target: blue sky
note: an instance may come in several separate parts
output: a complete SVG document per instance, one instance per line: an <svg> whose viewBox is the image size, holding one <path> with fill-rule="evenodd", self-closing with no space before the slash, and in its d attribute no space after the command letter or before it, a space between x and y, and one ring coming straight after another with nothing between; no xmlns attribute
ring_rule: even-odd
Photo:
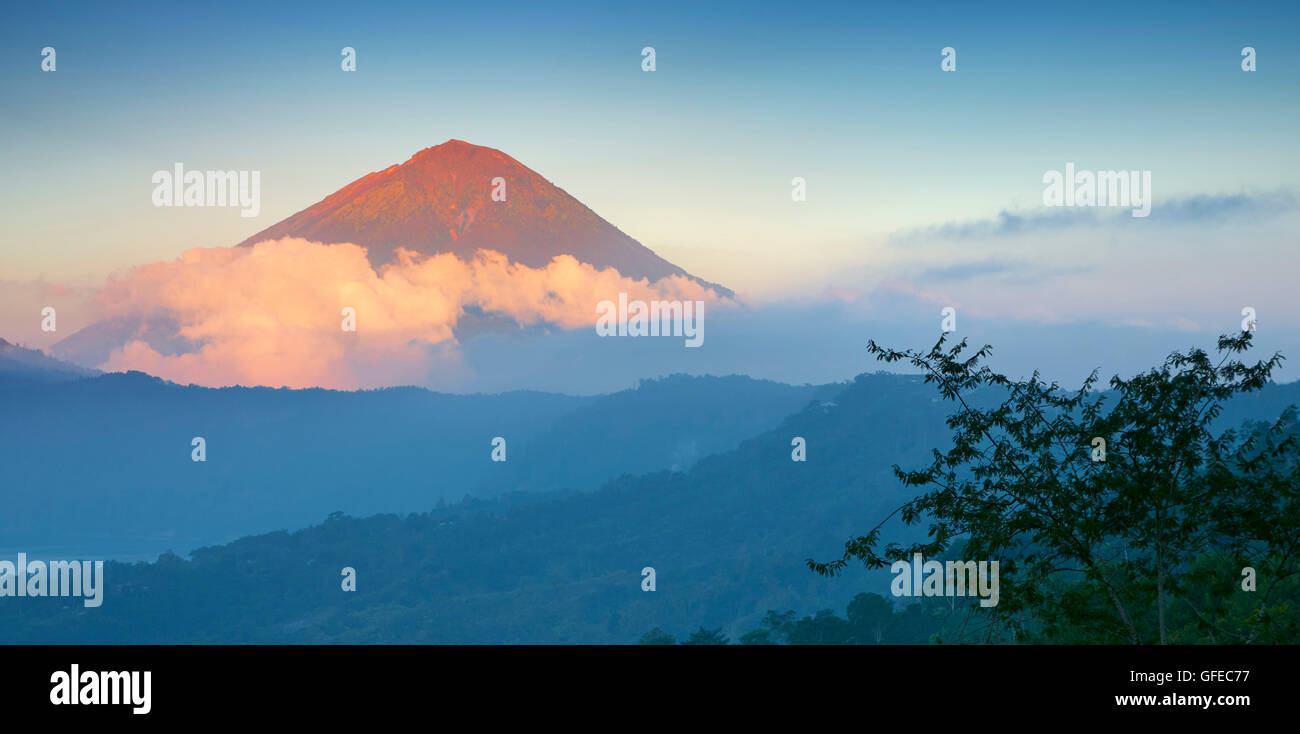
<svg viewBox="0 0 1300 734"><path fill-rule="evenodd" d="M727 281L727 264L738 255L779 262L791 248L828 255L874 235L1038 204L1042 172L1072 161L1082 168L1150 169L1162 196L1266 190L1296 183L1299 62L1296 4L1100 3L1078 8L1036 3L1005 4L995 11L969 3L649 4L225 4L211 7L142 2L127 9L74 3L6 8L3 36L4 133L0 157L11 174L0 185L0 212L9 223L4 271L10 277L94 275L199 245L228 245L316 201L350 181L452 137L502 149L547 176L645 244L685 260L698 259L705 276ZM251 221L231 212L158 211L150 207L148 175L178 160L196 166L263 170L263 214ZM794 175L809 181L807 207L785 206ZM1259 71L1242 73L1239 49L1248 44L1259 50ZM58 72L41 73L39 51L46 44L58 49ZM358 72L339 71L339 48L357 48ZM958 72L939 72L940 48L957 48ZM640 71L640 48L656 47L658 71Z"/></svg>
<svg viewBox="0 0 1300 734"><path fill-rule="evenodd" d="M880 287L934 305L953 301L991 318L1014 314L1049 324L1080 317L1118 326L1214 332L1223 312L1257 301L1299 333L1284 275L1295 264L1300 58L1298 3L999 3L584 3L233 3L214 5L65 3L6 5L0 25L0 161L8 174L0 179L0 280L12 295L33 280L91 285L130 266L174 258L188 248L232 245L364 175L453 137L501 149L550 179L635 238L692 272L761 300L819 300L878 307ZM1070 161L1081 169L1151 170L1156 202L1146 222L1075 210L1053 227L1041 212L1042 175ZM188 168L261 170L262 214L249 220L233 209L157 209L150 204L151 174L180 160ZM790 179L807 179L808 201L791 203ZM58 71L39 70L43 46L57 48ZM357 49L358 71L339 70L343 46ZM940 71L940 49L957 50L957 72ZM1258 71L1241 71L1243 46L1257 49ZM657 71L641 71L643 46L656 48ZM1195 296L1193 287L1217 289L1224 303ZM1152 268L1168 269L1146 296ZM1008 232L1005 222L1035 223Z"/></svg>

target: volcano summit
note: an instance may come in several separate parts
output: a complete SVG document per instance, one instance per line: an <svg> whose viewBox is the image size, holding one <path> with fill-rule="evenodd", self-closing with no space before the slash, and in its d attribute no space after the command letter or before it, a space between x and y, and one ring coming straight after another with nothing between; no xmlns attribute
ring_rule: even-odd
<svg viewBox="0 0 1300 734"><path fill-rule="evenodd" d="M267 240L295 237L330 244L349 242L366 247L371 263L377 267L393 260L398 247L422 254L452 253L465 260L481 249L500 251L512 261L535 268L545 267L556 255L567 254L601 269L613 267L626 277L654 280L674 275L687 276L729 298L731 291L690 275L616 228L563 190L501 151L454 139L418 152L405 162L362 177L310 207L248 238L239 246L248 246ZM504 179L506 199L493 201L493 180Z"/></svg>
<svg viewBox="0 0 1300 734"><path fill-rule="evenodd" d="M417 153L405 162L365 176L306 209L232 247L193 248L172 261L139 266L107 283L95 297L98 320L52 346L52 352L66 361L113 371L133 369L169 379L216 386L235 384L348 387L420 382L434 371L458 369L453 345L486 332L589 326L596 318L595 304L625 292L647 302L734 300L731 291L690 275L617 229L564 191L500 151L453 140ZM349 307L372 327L362 338L340 341L340 317Z"/></svg>

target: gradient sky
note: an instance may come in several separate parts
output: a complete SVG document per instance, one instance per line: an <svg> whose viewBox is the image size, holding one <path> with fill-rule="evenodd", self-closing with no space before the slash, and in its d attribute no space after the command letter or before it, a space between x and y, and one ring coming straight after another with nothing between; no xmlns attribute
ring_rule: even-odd
<svg viewBox="0 0 1300 734"><path fill-rule="evenodd" d="M1295 187L1300 111L1300 12L1296 3L1091 3L1086 5L939 3L544 4L312 3L133 4L125 9L99 3L6 4L0 28L0 131L0 216L5 220L0 280L91 281L132 265L173 258L188 247L231 245L357 179L452 137L499 148L550 179L644 244L699 275L749 292L780 291L878 256L888 234L1039 206L1043 172L1071 161L1087 169L1150 169L1157 198ZM177 161L191 168L254 169L262 171L262 215L246 220L234 209L155 209L150 174ZM1249 44L1258 51L1258 72L1241 72L1239 50ZM808 202L790 202L790 178L808 179ZM358 72L339 71L341 47L357 48ZM943 46L957 48L958 72L938 70ZM40 71L41 47L57 48L58 71ZM640 49L656 47L658 71L642 73Z"/></svg>

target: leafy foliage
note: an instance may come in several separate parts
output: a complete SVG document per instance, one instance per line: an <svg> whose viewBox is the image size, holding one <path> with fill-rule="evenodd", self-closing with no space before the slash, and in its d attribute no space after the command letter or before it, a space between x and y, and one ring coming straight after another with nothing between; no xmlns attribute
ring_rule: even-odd
<svg viewBox="0 0 1300 734"><path fill-rule="evenodd" d="M967 559L1000 560L1001 603L984 611L975 633L985 641L1028 639L1077 642L1129 643L1295 641L1297 587L1294 581L1300 540L1300 462L1293 405L1271 424L1244 431L1214 429L1229 399L1265 388L1281 355L1248 365L1234 357L1250 349L1251 333L1219 338L1217 360L1200 348L1170 355L1162 365L1128 379L1112 377L1108 394L1098 392L1095 372L1073 393L1042 381L1038 373L1023 381L1015 381L983 365L992 350L987 346L968 354L965 340L945 349L945 337L927 352L890 350L871 342L867 349L883 363L910 362L956 409L947 422L953 436L951 449L933 450L928 467L893 471L905 486L925 490L893 511L907 524L928 523L926 541L881 546L882 524L848 541L841 559L806 564L820 575L837 575L854 559L875 570L918 553L933 558L962 538ZM1245 591L1237 585L1247 564L1259 572L1259 591ZM1105 441L1105 461L1094 460L1089 451L1097 437Z"/></svg>
<svg viewBox="0 0 1300 734"><path fill-rule="evenodd" d="M769 610L756 628L740 636L739 643L747 645L862 645L885 644L928 644L942 639L944 624L959 618L953 615L954 607L946 603L927 599L900 609L879 594L859 593L848 603L846 617L837 616L831 609L823 609L811 615L798 618L792 609L781 613ZM702 627L681 644L726 644L721 630L708 630ZM642 636L639 644L675 644L675 638L658 627Z"/></svg>

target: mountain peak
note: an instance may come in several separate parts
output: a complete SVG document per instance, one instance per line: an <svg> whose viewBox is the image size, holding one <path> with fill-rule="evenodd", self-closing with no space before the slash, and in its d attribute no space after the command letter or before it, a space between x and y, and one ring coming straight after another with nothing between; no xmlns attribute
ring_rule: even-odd
<svg viewBox="0 0 1300 734"><path fill-rule="evenodd" d="M523 167L519 163L499 150L489 147L472 144L465 141L452 138L441 144L422 149L411 156L402 166L408 165L416 162L426 163L431 161L442 163L468 159L478 155L482 155L499 160L508 161L513 165Z"/></svg>
<svg viewBox="0 0 1300 734"><path fill-rule="evenodd" d="M545 267L556 255L567 254L601 269L613 267L625 276L653 280L674 275L690 277L730 297L731 291L695 278L626 235L562 189L502 151L451 138L444 143L420 150L402 163L366 175L306 209L246 239L240 246L287 237L298 237L328 244L349 242L366 247L371 262L377 266L392 261L399 248L427 255L448 252L468 260L479 248L500 251L512 261L535 268ZM497 178L504 180L504 201L493 199Z"/></svg>

